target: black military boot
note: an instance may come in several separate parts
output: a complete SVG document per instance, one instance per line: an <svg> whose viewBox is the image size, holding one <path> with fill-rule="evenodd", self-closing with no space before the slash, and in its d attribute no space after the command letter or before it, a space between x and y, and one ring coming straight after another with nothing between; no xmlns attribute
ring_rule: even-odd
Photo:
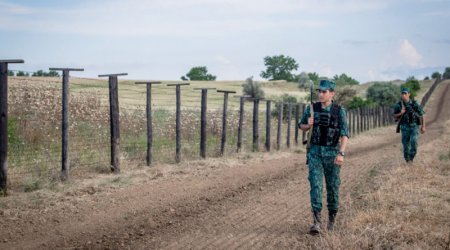
<svg viewBox="0 0 450 250"><path fill-rule="evenodd" d="M321 232L321 215L320 211L313 211L313 216L314 222L312 226L311 224L310 230L310 234L315 235Z"/></svg>
<svg viewBox="0 0 450 250"><path fill-rule="evenodd" d="M337 213L337 211L329 211L329 218L327 228L328 231L333 231L334 229L334 224Z"/></svg>

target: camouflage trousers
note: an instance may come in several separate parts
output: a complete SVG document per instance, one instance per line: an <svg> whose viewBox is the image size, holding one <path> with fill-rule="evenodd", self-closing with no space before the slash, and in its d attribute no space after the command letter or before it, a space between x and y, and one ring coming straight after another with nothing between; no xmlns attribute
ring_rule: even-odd
<svg viewBox="0 0 450 250"><path fill-rule="evenodd" d="M414 124L412 125L402 125L400 126L402 138L403 150L404 158L407 162L413 160L417 152L419 135L419 126Z"/></svg>
<svg viewBox="0 0 450 250"><path fill-rule="evenodd" d="M325 176L327 196L327 207L329 211L338 211L339 201L340 171L340 167L334 163L335 159L335 156L320 156L308 154L309 175L308 179L310 183L310 195L312 210L321 212L322 208L323 180Z"/></svg>

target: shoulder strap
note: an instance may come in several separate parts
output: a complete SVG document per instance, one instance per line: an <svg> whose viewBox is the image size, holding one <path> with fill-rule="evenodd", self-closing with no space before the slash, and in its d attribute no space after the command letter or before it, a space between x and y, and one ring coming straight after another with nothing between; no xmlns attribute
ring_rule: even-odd
<svg viewBox="0 0 450 250"><path fill-rule="evenodd" d="M341 107L337 104L333 103L330 111L331 115L331 123L335 128L339 126L340 119L339 118L339 114Z"/></svg>
<svg viewBox="0 0 450 250"><path fill-rule="evenodd" d="M319 102L317 102L313 104L314 113L315 112L320 112L321 110L321 103Z"/></svg>
<svg viewBox="0 0 450 250"><path fill-rule="evenodd" d="M334 104L333 102L331 110L331 115L335 117L336 119L339 115L339 112L341 108L338 104Z"/></svg>

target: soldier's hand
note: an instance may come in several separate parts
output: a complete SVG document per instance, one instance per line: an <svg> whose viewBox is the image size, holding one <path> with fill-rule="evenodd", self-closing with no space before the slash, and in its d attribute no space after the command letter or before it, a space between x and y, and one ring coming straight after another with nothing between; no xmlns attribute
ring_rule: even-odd
<svg viewBox="0 0 450 250"><path fill-rule="evenodd" d="M311 128L313 126L314 122L314 118L313 117L309 117L308 120L308 124Z"/></svg>
<svg viewBox="0 0 450 250"><path fill-rule="evenodd" d="M427 131L426 130L425 126L421 126L421 127L420 131L422 135L423 134Z"/></svg>
<svg viewBox="0 0 450 250"><path fill-rule="evenodd" d="M344 160L344 156L341 155L337 155L334 163L337 165L341 166L343 164Z"/></svg>
<svg viewBox="0 0 450 250"><path fill-rule="evenodd" d="M402 108L400 114L403 115L406 111L406 109L404 108Z"/></svg>

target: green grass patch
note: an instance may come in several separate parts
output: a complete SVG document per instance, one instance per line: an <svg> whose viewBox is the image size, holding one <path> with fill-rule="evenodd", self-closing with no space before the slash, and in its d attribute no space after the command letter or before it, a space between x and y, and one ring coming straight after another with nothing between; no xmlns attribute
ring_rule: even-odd
<svg viewBox="0 0 450 250"><path fill-rule="evenodd" d="M439 155L439 160L442 162L446 162L450 161L450 151L446 153L444 153Z"/></svg>
<svg viewBox="0 0 450 250"><path fill-rule="evenodd" d="M35 178L31 177L33 178L28 178L23 181L22 183L23 191L26 192L32 192L43 188L43 181L39 178Z"/></svg>

